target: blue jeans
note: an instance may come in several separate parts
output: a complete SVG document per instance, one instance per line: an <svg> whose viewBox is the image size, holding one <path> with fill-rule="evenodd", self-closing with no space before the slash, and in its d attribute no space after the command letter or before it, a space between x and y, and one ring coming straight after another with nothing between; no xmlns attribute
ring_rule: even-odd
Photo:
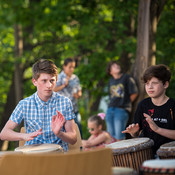
<svg viewBox="0 0 175 175"><path fill-rule="evenodd" d="M129 116L128 112L124 109L115 107L109 107L107 110L106 116L106 120L107 130L114 138L119 139L125 139L125 134L121 133L122 131L126 129L126 126Z"/></svg>

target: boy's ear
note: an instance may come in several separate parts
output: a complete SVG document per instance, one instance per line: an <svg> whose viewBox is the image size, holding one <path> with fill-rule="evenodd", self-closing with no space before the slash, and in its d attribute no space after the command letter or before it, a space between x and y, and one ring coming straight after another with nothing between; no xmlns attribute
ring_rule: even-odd
<svg viewBox="0 0 175 175"><path fill-rule="evenodd" d="M167 80L164 85L165 88L168 88L169 86L169 82Z"/></svg>
<svg viewBox="0 0 175 175"><path fill-rule="evenodd" d="M35 79L33 78L32 77L32 81L35 87L36 85L37 87L37 83Z"/></svg>

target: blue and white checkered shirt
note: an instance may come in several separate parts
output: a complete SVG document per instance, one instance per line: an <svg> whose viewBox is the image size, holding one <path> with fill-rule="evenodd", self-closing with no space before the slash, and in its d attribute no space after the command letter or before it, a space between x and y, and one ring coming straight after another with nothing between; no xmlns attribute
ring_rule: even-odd
<svg viewBox="0 0 175 175"><path fill-rule="evenodd" d="M32 140L28 141L26 141L25 145L38 144L48 143L52 143L61 145L64 150L67 151L68 149L68 143L64 142L58 137L54 134L51 128L51 126L52 116L57 114L56 111L57 110L61 112L65 118L66 122L68 120L74 119L75 117L73 110L72 104L70 99L66 97L54 92L49 100L50 101L44 102L38 97L37 92L32 95L22 100L18 104L10 117L10 120L14 121L15 123L20 124L24 119L24 124L26 132L26 133L30 133L39 130L41 127L42 129L43 134L36 137ZM61 130L61 131L65 132L65 130L64 126Z"/></svg>

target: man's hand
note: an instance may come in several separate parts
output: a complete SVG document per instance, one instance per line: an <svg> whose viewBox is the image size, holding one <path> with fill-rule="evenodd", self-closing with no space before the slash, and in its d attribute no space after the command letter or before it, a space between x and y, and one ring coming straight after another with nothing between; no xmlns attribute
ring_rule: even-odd
<svg viewBox="0 0 175 175"><path fill-rule="evenodd" d="M42 129L38 130L38 131L27 134L25 132L24 136L24 140L27 141L33 140L33 139L39 135L43 134Z"/></svg>
<svg viewBox="0 0 175 175"><path fill-rule="evenodd" d="M55 115L52 117L51 128L55 135L58 136L59 133L65 122L65 119L63 115L58 111L57 110L57 114L55 117Z"/></svg>
<svg viewBox="0 0 175 175"><path fill-rule="evenodd" d="M155 132L159 129L159 128L151 118L152 117L145 113L143 114L146 119L146 120L148 123L151 129Z"/></svg>
<svg viewBox="0 0 175 175"><path fill-rule="evenodd" d="M122 131L122 133L128 133L132 136L134 137L138 134L139 130L139 124L138 123L136 124L132 124L127 127L126 130Z"/></svg>

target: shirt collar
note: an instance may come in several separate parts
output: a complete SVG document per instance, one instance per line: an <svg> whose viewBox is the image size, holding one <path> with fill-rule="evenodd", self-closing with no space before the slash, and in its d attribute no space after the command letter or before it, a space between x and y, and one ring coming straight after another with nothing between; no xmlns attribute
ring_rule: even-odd
<svg viewBox="0 0 175 175"><path fill-rule="evenodd" d="M38 93L37 95L37 91L34 95L36 102L40 107L41 108L45 105L47 105L53 101L56 97L56 93L54 92L53 92L51 97L50 98L47 102L45 102L39 98Z"/></svg>

